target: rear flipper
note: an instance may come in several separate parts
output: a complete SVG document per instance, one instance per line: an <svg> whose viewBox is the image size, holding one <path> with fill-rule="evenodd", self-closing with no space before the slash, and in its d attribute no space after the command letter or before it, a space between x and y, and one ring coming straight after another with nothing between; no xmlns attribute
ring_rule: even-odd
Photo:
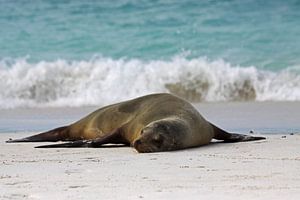
<svg viewBox="0 0 300 200"><path fill-rule="evenodd" d="M241 134L229 133L217 127L212 124L211 125L213 126L214 130L214 134L215 134L213 138L219 140L224 140L225 143L242 142L251 141L267 139L265 137L255 136L245 135Z"/></svg>
<svg viewBox="0 0 300 200"><path fill-rule="evenodd" d="M73 147L71 148L80 147L86 147L95 148L100 147L104 144L112 143L115 144L124 144L128 145L129 143L125 140L123 138L121 134L120 133L120 129L117 129L111 133L106 135L102 137L97 138L92 140L80 140L72 142L62 143L61 144L45 145L34 147L37 148L68 148Z"/></svg>
<svg viewBox="0 0 300 200"><path fill-rule="evenodd" d="M246 135L240 134L229 133L230 135L230 137L225 139L224 140L225 143L241 142L251 141L260 140L266 139L265 137L255 136Z"/></svg>
<svg viewBox="0 0 300 200"><path fill-rule="evenodd" d="M68 137L69 137L68 130L68 126L63 126L65 127L60 127L52 130L35 135L20 139L16 139L14 140L10 139L7 141L5 142L9 143L26 142L49 142L64 141L69 140Z"/></svg>

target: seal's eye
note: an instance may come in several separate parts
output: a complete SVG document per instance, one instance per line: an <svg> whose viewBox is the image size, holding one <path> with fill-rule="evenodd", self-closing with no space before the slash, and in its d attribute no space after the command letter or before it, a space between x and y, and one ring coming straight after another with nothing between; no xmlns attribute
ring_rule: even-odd
<svg viewBox="0 0 300 200"><path fill-rule="evenodd" d="M159 135L155 135L152 140L152 143L159 148L162 144L163 142L163 137Z"/></svg>

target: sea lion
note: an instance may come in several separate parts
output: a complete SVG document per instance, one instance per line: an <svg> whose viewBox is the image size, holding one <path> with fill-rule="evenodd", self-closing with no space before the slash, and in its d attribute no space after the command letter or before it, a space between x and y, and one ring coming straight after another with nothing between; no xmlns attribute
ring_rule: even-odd
<svg viewBox="0 0 300 200"><path fill-rule="evenodd" d="M144 96L131 100L107 106L99 109L80 120L68 126L61 127L42 133L21 139L12 140L8 140L9 143L18 142L40 142L73 141L65 143L39 146L36 148L69 147L100 147L107 143L129 145L135 148L140 153L177 150L209 144L212 139L222 140L225 142L239 142L266 139L263 137L257 137L245 135L229 133L219 128L205 120L195 108L188 102L171 94L163 93Z"/></svg>

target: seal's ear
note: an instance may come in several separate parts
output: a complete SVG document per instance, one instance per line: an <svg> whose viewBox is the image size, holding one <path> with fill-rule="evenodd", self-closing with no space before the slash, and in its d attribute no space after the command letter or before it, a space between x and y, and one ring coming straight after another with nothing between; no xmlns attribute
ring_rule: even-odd
<svg viewBox="0 0 300 200"><path fill-rule="evenodd" d="M167 123L165 122L163 123L158 123L157 126L158 130L165 132L169 132L169 127Z"/></svg>

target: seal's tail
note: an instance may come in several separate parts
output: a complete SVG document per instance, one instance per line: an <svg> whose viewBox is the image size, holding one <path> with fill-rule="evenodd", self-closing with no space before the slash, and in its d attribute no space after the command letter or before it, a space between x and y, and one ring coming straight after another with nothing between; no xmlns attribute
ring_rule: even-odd
<svg viewBox="0 0 300 200"><path fill-rule="evenodd" d="M10 139L7 141L5 142L9 143L26 142L54 142L62 140L66 140L68 137L68 126L63 126L65 127L60 127L52 130L35 135L24 138L18 139Z"/></svg>
<svg viewBox="0 0 300 200"><path fill-rule="evenodd" d="M215 134L213 138L218 140L222 140L227 143L240 142L253 141L257 140L261 140L266 139L265 137L257 136L253 136L241 134L229 133L217 127L212 124L213 128L214 128L214 132Z"/></svg>

